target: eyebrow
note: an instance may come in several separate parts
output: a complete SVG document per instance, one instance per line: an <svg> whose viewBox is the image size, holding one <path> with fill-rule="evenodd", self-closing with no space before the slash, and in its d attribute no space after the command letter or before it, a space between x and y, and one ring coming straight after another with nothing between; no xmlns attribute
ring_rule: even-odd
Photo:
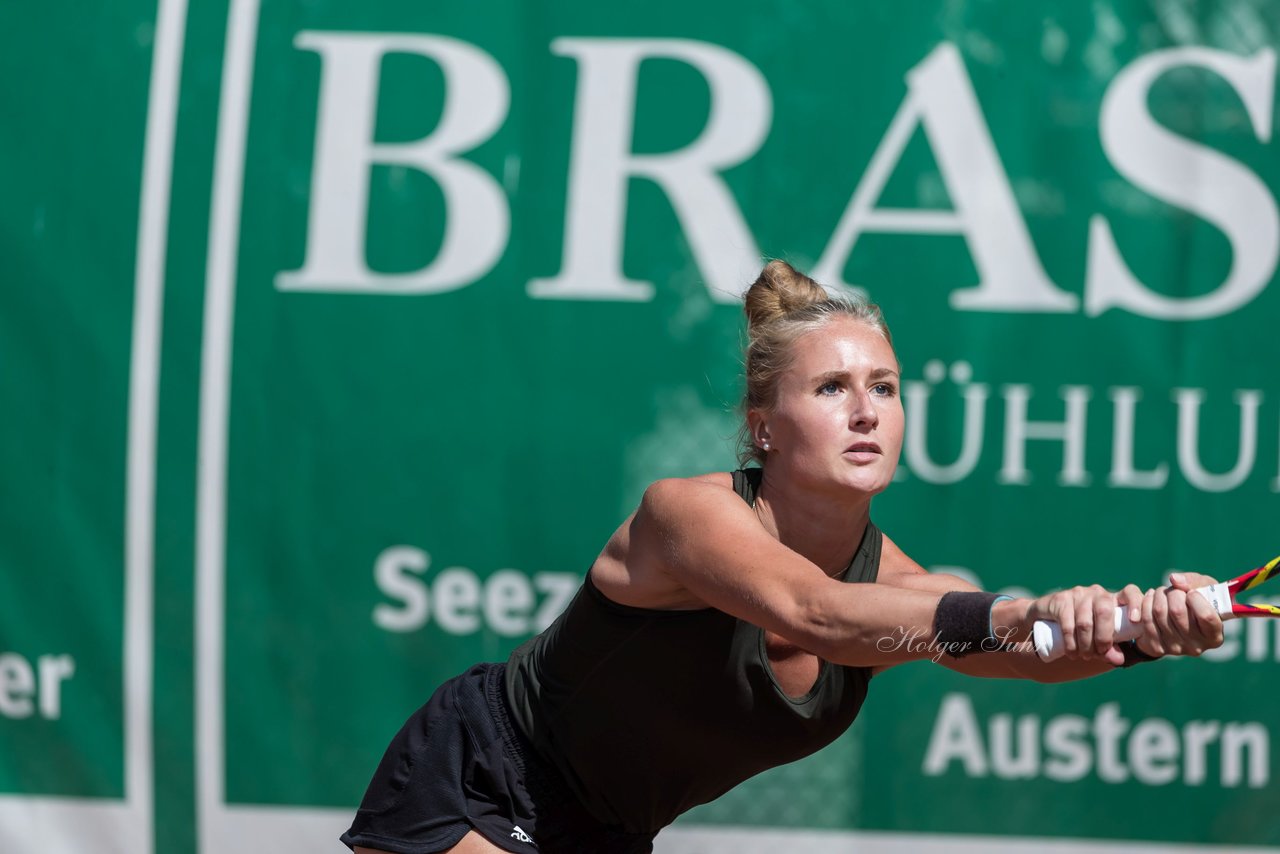
<svg viewBox="0 0 1280 854"><path fill-rule="evenodd" d="M823 373L815 377L810 381L817 383L844 378L849 375L849 372L840 370L834 370ZM890 376L895 377L900 376L897 370L886 368L878 368L871 371L869 375L869 379L875 380Z"/></svg>

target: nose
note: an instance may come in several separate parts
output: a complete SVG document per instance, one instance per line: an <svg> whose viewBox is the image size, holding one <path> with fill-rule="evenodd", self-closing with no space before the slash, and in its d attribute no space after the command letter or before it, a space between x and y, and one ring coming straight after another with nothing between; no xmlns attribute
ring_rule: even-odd
<svg viewBox="0 0 1280 854"><path fill-rule="evenodd" d="M879 413L869 392L863 390L859 393L852 396L853 406L850 415L850 425L853 429L862 430L871 430L878 426L879 418Z"/></svg>

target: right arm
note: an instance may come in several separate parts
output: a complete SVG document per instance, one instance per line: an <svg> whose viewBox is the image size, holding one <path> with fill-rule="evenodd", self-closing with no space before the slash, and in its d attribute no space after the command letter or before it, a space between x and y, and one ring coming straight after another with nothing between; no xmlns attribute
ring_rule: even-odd
<svg viewBox="0 0 1280 854"><path fill-rule="evenodd" d="M825 660L851 666L877 666L935 657L938 651L932 644L934 617L941 593L875 584L851 584L828 577L822 569L773 538L762 526L752 510L733 491L706 481L672 479L655 482L647 491L630 527L628 563L632 572L646 578L649 585L669 585L673 599L687 592L693 599L784 637ZM1034 617L1029 599L998 602L992 614L997 632L1009 629L1022 638ZM915 638L915 643L893 643L903 638Z"/></svg>

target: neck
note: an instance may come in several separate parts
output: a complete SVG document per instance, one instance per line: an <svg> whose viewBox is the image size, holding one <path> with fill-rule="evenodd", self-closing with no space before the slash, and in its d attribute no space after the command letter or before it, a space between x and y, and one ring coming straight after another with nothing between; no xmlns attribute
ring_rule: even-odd
<svg viewBox="0 0 1280 854"><path fill-rule="evenodd" d="M826 494L803 488L786 478L774 475L766 467L755 504L756 512L765 528L782 543L817 565L829 575L837 575L844 571L863 537L868 523L871 495L856 495Z"/></svg>

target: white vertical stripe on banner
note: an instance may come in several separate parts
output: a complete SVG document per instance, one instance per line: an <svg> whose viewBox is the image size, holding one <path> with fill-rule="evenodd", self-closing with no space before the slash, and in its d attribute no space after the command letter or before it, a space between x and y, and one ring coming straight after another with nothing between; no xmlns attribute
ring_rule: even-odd
<svg viewBox="0 0 1280 854"><path fill-rule="evenodd" d="M153 668L154 528L157 414L164 280L174 147L188 0L160 0L157 8L149 86L139 206L128 392L124 537L124 634L123 643L124 803L94 798L0 795L0 842L5 850L76 854L89 850L105 854L154 854Z"/></svg>
<svg viewBox="0 0 1280 854"><path fill-rule="evenodd" d="M196 563L196 797L198 849L206 854L236 850L239 843L227 833L225 817L225 556L227 456L235 287L249 106L259 10L258 0L234 0L230 9L219 106L205 299L198 445Z"/></svg>
<svg viewBox="0 0 1280 854"><path fill-rule="evenodd" d="M126 570L124 662L126 802L137 826L136 837L120 849L151 854L154 850L154 724L153 701L154 657L154 553L156 454L164 289L173 164L188 0L162 0L158 5L148 104L135 269L135 287L129 387L126 471L125 566Z"/></svg>

